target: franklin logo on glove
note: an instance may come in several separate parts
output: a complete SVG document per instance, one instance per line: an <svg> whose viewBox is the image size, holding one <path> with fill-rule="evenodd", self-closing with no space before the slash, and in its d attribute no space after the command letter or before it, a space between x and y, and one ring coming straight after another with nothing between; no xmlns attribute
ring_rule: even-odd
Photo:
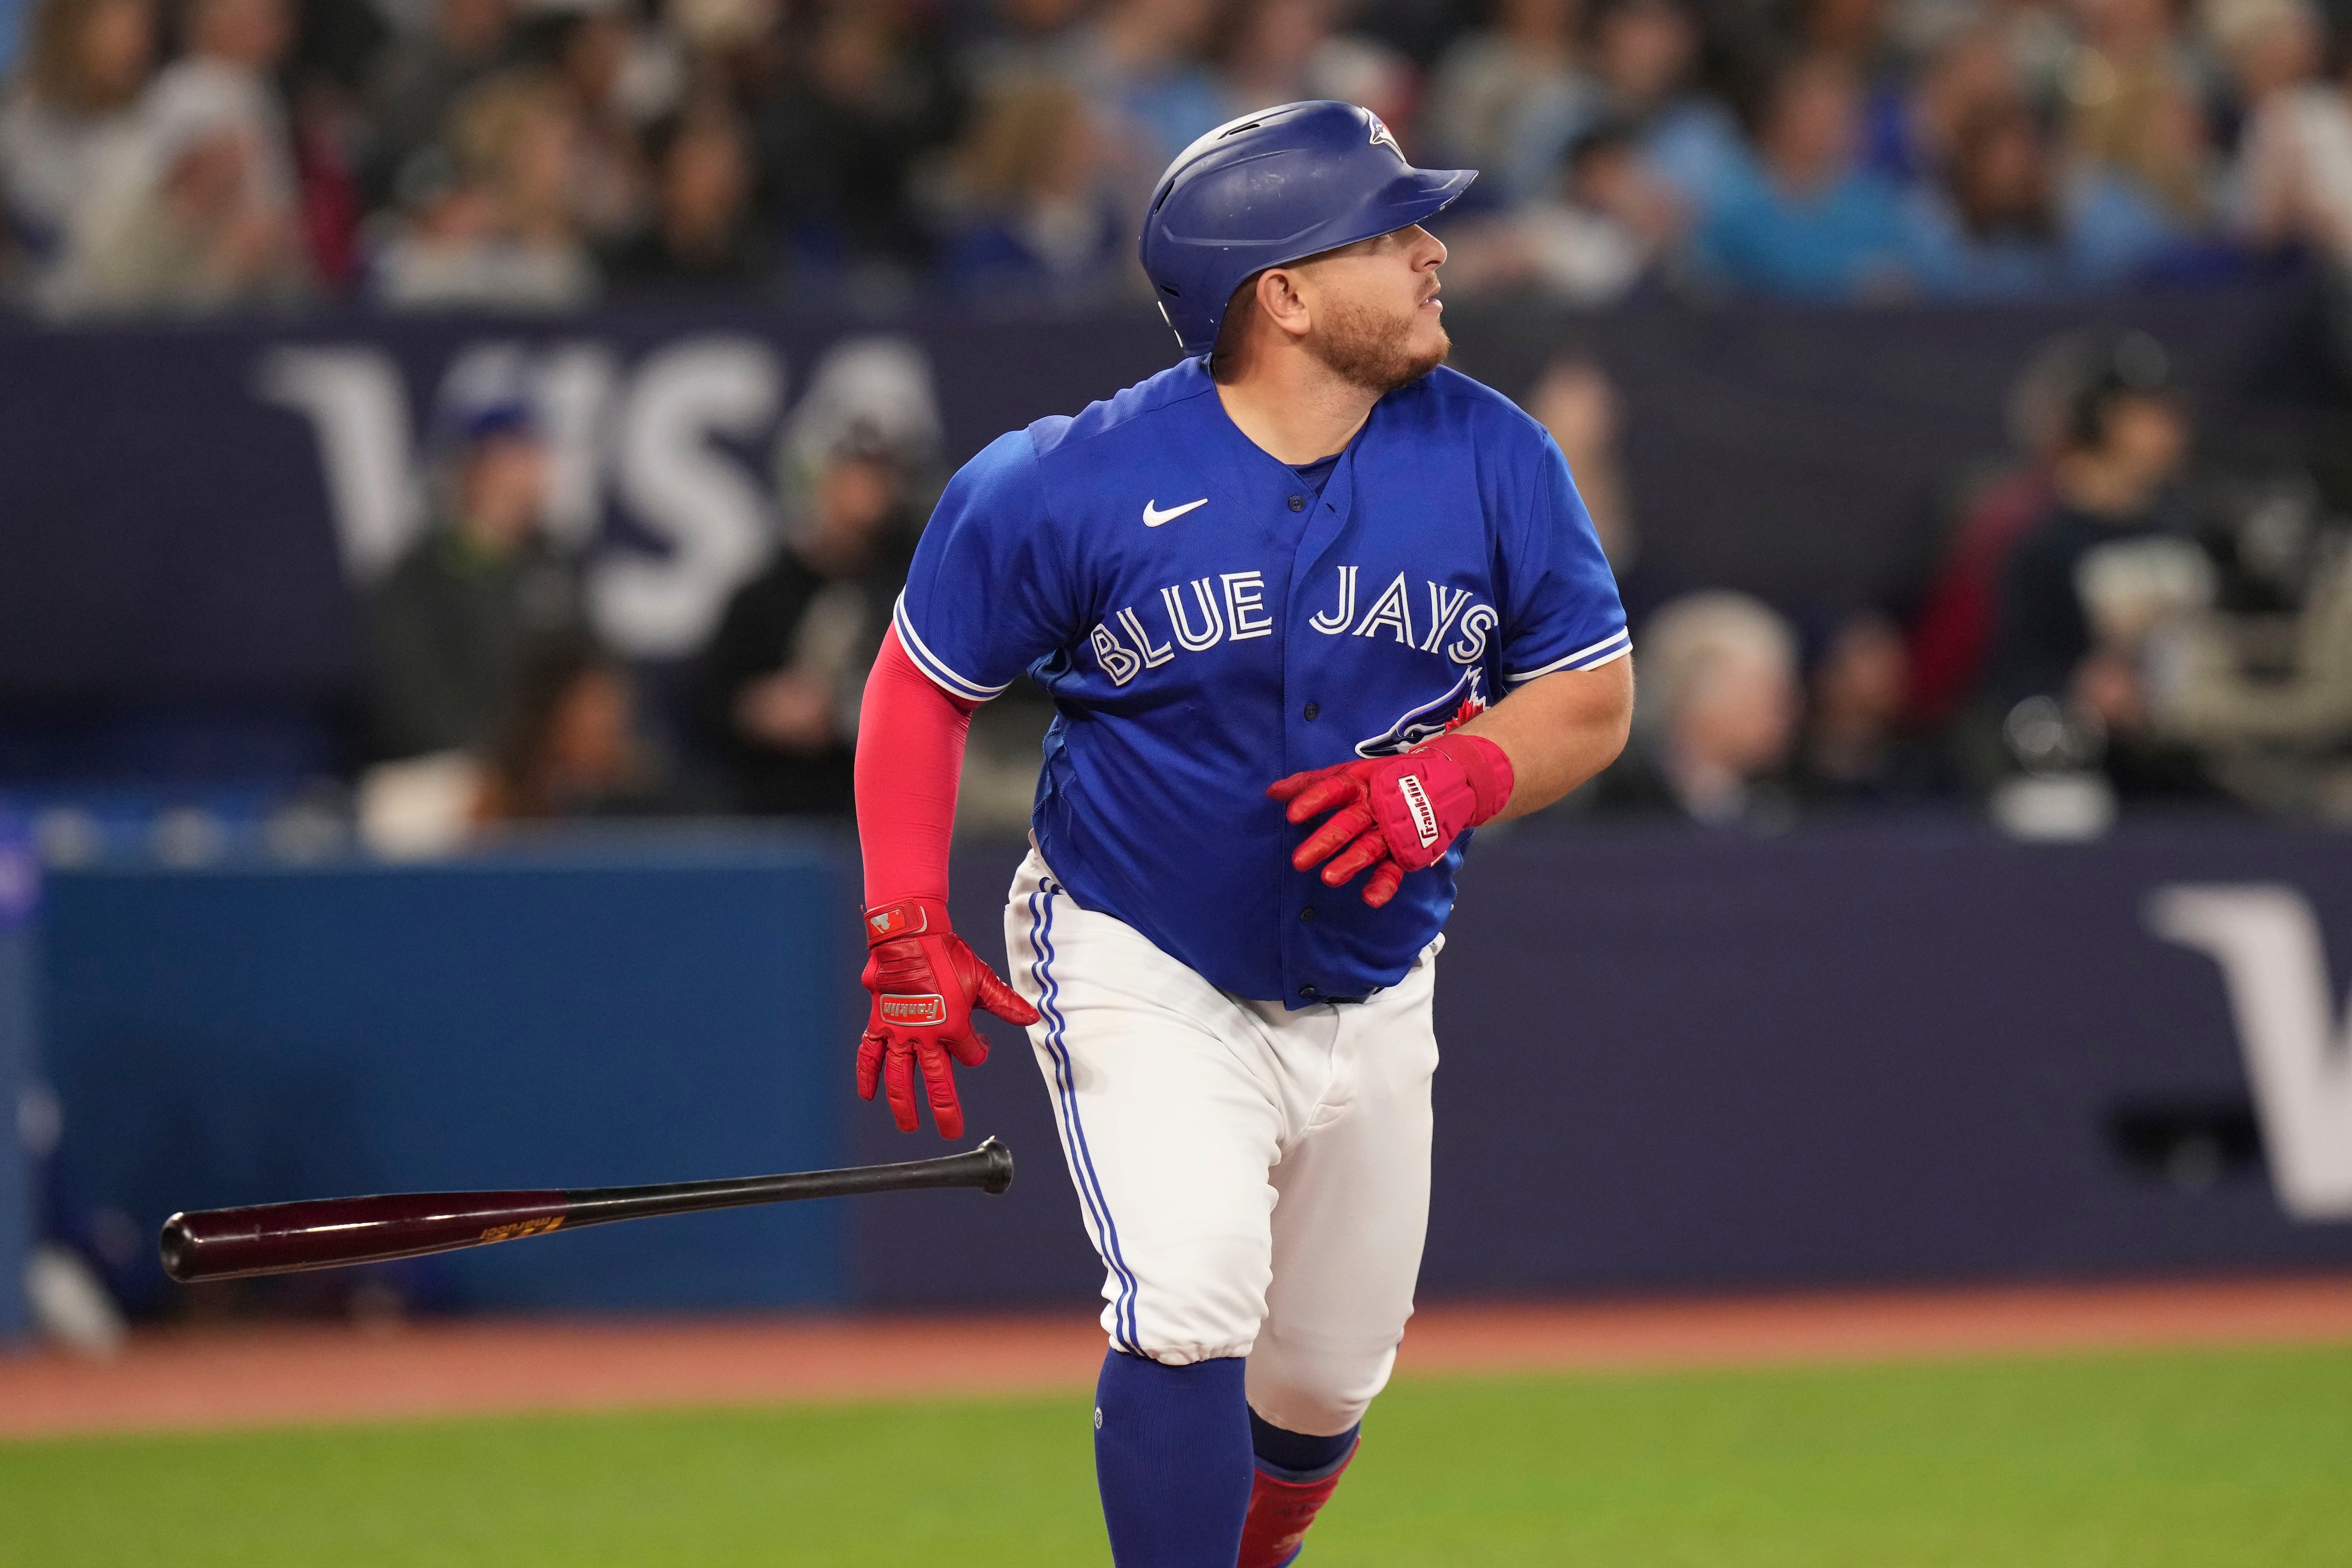
<svg viewBox="0 0 2352 1568"><path fill-rule="evenodd" d="M885 1023L901 1025L940 1025L946 1022L947 1013L945 998L938 994L916 996L887 995L880 997L880 1015Z"/></svg>
<svg viewBox="0 0 2352 1568"><path fill-rule="evenodd" d="M987 1058L988 1047L972 1025L975 1008L1024 1026L1038 1020L1036 1012L985 965L950 929L944 903L933 899L908 897L866 911L870 956L862 981L874 996L867 1027L860 1040L856 1067L858 1093L869 1100L881 1089L901 1131L914 1131L919 1114L913 1081L919 1071L935 1125L944 1138L956 1139L962 1133L962 1113L953 1083L951 1062L976 1068Z"/></svg>
<svg viewBox="0 0 2352 1568"><path fill-rule="evenodd" d="M1379 909L1393 899L1406 871L1423 869L1443 858L1461 833L1492 818L1508 803L1516 782L1511 763L1500 747L1480 736L1455 731L1402 756L1356 761L1291 775L1268 787L1268 796L1287 804L1287 820L1298 825L1327 810L1333 814L1293 853L1292 866L1303 871L1322 864L1321 880L1328 886L1339 887L1360 871L1370 870L1360 895L1366 904Z"/></svg>
<svg viewBox="0 0 2352 1568"><path fill-rule="evenodd" d="M1408 773L1398 781L1398 788L1422 847L1425 849L1437 843L1440 830L1436 816L1419 774Z"/></svg>

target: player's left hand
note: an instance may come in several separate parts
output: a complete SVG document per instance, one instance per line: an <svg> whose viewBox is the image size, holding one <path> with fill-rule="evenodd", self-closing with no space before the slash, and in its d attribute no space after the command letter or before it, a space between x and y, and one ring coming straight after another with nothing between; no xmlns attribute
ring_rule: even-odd
<svg viewBox="0 0 2352 1568"><path fill-rule="evenodd" d="M1270 797L1287 804L1287 820L1297 825L1328 810L1332 815L1294 851L1292 865L1302 871L1322 863L1322 882L1335 888L1370 868L1360 897L1375 909L1392 900L1406 871L1423 868L1442 858L1460 833L1494 817L1508 801L1515 783L1511 764L1500 747L1478 735L1447 734L1402 756L1361 760L1293 774L1268 787Z"/></svg>
<svg viewBox="0 0 2352 1568"><path fill-rule="evenodd" d="M868 1026L858 1045L856 1074L859 1097L870 1100L880 1087L901 1131L913 1131L919 1123L913 1079L919 1068L935 1125L943 1139L960 1138L964 1125L950 1062L975 1068L986 1060L989 1047L972 1025L975 1008L1024 1026L1036 1022L1039 1015L951 931L944 904L930 898L906 899L866 912L870 955L861 981L873 995Z"/></svg>

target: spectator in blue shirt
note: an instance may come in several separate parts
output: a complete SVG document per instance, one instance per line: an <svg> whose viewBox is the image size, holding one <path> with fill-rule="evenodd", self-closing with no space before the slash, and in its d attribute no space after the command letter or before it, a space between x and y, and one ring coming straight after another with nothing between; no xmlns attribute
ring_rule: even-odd
<svg viewBox="0 0 2352 1568"><path fill-rule="evenodd" d="M1895 293L1906 285L1906 237L1900 204L1892 185L1855 163L1861 129L1861 96L1850 68L1830 56L1798 56L1772 74L1759 113L1756 157L1735 173L1696 236L1695 259L1702 275L1733 289L1821 300L1852 300Z"/></svg>
<svg viewBox="0 0 2352 1568"><path fill-rule="evenodd" d="M1591 37L1571 92L1528 115L1501 182L1516 191L1549 189L1569 150L1603 126L1626 127L1647 173L1673 189L1689 218L1705 212L1746 157L1738 125L1720 100L1695 89L1702 37L1698 20L1685 0L1599 0L1588 24Z"/></svg>
<svg viewBox="0 0 2352 1568"><path fill-rule="evenodd" d="M1927 183L1913 191L1905 205L1910 237L1909 268L1923 292L1955 298L2019 298L2063 291L2074 279L2074 267L2057 214L2050 151L2042 127L2030 109L2015 101L1981 109L1964 121L1955 134L1947 180Z"/></svg>
<svg viewBox="0 0 2352 1568"><path fill-rule="evenodd" d="M1034 75L995 83L960 153L953 214L937 261L937 281L957 296L1017 303L1081 304L1108 294L1124 281L1129 232L1108 177L1102 135L1081 92L1060 76Z"/></svg>
<svg viewBox="0 0 2352 1568"><path fill-rule="evenodd" d="M1864 164L1906 188L1930 182L1951 166L1963 122L1988 108L2026 99L2029 85L2011 37L1998 24L1984 22L1961 27L1936 46L1914 72L1892 110L1874 117L1863 158Z"/></svg>
<svg viewBox="0 0 2352 1568"><path fill-rule="evenodd" d="M1111 146L1112 176L1136 222L1166 166L1184 147L1233 117L1221 80L1201 58L1219 10L1213 0L1112 0L1082 26L1058 72L1080 89Z"/></svg>
<svg viewBox="0 0 2352 1568"><path fill-rule="evenodd" d="M1985 106L1962 122L1946 179L1914 190L1906 201L1910 270L1923 292L1947 298L2029 298L2126 284L2184 253L2192 239L2137 186L2100 166L2079 166L2061 177L2050 132L2038 115L2020 102Z"/></svg>

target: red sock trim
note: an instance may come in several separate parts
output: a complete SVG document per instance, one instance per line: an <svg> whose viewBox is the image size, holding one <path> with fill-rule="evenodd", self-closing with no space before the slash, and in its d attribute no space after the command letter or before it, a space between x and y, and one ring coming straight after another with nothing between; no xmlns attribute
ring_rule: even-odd
<svg viewBox="0 0 2352 1568"><path fill-rule="evenodd" d="M1299 1553L1304 1537L1319 1510L1334 1492L1357 1450L1351 1448L1347 1458L1328 1475L1309 1482L1286 1481L1256 1468L1236 1568L1282 1568Z"/></svg>

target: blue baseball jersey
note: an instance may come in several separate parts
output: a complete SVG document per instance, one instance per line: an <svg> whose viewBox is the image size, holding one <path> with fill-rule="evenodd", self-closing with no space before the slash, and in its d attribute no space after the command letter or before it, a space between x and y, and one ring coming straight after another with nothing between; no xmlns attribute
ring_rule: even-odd
<svg viewBox="0 0 2352 1568"><path fill-rule="evenodd" d="M949 693L984 701L1027 670L1055 700L1033 820L1039 848L1080 906L1116 916L1224 991L1295 1006L1364 995L1402 978L1449 914L1466 832L1438 866L1407 875L1393 901L1375 910L1360 901L1361 878L1336 890L1289 864L1303 834L1265 788L1292 772L1406 751L1522 682L1625 657L1630 644L1617 589L1561 452L1542 427L1497 393L1445 368L1381 398L1319 494L1241 432L1223 410L1203 361L1193 358L1071 416L1050 417L995 440L951 479L920 542L895 624L908 655Z"/></svg>

